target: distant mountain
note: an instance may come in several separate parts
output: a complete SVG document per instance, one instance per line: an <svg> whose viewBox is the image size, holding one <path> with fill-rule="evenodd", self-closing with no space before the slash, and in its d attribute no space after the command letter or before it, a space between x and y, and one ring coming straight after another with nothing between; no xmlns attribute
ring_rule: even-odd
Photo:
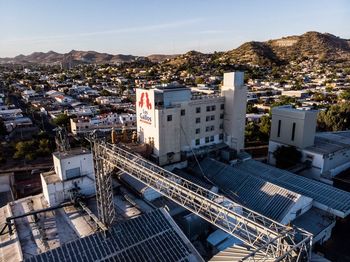
<svg viewBox="0 0 350 262"><path fill-rule="evenodd" d="M297 60L301 58L312 58L317 60L330 61L350 61L350 40L343 39L327 33L323 34L318 32L308 32L299 36L290 36L264 42L248 42L235 49L224 53L221 59L234 63L265 65L279 64Z"/></svg>
<svg viewBox="0 0 350 262"><path fill-rule="evenodd" d="M178 56L179 55L171 55L157 54L153 54L146 57L152 62L162 62L168 59L171 59Z"/></svg>
<svg viewBox="0 0 350 262"><path fill-rule="evenodd" d="M40 52L35 52L31 54L26 56L22 55L17 56L13 58L0 58L0 63L32 64L70 64L74 65L79 64L102 64L107 63L111 64L127 62L135 61L136 57L137 56L119 54L115 55L104 53L100 53L93 51L79 51L73 50L68 53L62 54L51 51L46 53Z"/></svg>
<svg viewBox="0 0 350 262"><path fill-rule="evenodd" d="M196 65L198 65L205 62L209 59L210 59L212 55L210 54L206 54L196 51L193 50L181 55L179 55L167 61L166 60L166 64L174 66L187 66L185 65L191 66L195 64Z"/></svg>
<svg viewBox="0 0 350 262"><path fill-rule="evenodd" d="M191 51L180 55L171 55L155 54L141 58L154 62L159 62L163 63L167 66L191 69L194 66L198 66L205 63L211 65L216 65L220 63L229 64L247 64L265 66L278 65L302 59L311 58L324 61L333 61L340 62L345 61L350 63L350 40L343 39L328 33L308 32L299 36L289 36L277 39L261 42L254 41L245 43L235 49L225 52L216 52L213 54L206 54L195 51ZM8 63L27 64L31 63L38 64L59 64L61 63L65 65L88 64L94 63L99 64L112 64L136 61L139 57L131 55L124 55L120 54L116 55L91 51L79 51L73 50L65 55L51 51L46 53L40 52L36 52L26 56L20 55L13 58L0 58L0 63Z"/></svg>

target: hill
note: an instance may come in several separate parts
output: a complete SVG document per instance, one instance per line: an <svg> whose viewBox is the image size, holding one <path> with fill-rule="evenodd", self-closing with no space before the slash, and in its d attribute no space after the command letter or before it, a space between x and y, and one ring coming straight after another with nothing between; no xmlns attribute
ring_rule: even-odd
<svg viewBox="0 0 350 262"><path fill-rule="evenodd" d="M343 39L327 33L323 34L318 32L308 32L299 36L290 36L264 42L248 42L235 49L224 53L220 59L231 63L265 65L281 64L302 59L314 59L324 61L334 61L339 62L346 61L350 62L350 40Z"/></svg>
<svg viewBox="0 0 350 262"><path fill-rule="evenodd" d="M216 52L213 54L206 54L195 51L190 51L184 54L178 55L171 55L155 54L141 58L157 63L161 63L167 67L180 68L190 68L206 64L210 67L222 64L256 65L263 66L279 65L303 59L315 59L321 61L350 62L350 40L340 38L331 34L315 32L308 32L299 36L289 36L263 42L251 41L243 44L237 48L224 52ZM81 64L112 64L137 61L138 57L131 55L99 53L94 51L79 51L73 50L65 55L51 51L46 53L40 52L36 52L26 56L20 55L13 58L0 58L0 63L32 64L68 64L72 65Z"/></svg>
<svg viewBox="0 0 350 262"><path fill-rule="evenodd" d="M77 64L105 64L103 63L113 64L126 62L130 62L134 61L137 57L136 56L119 54L115 55L105 53L101 53L94 51L79 51L73 50L68 53L62 54L51 51L46 53L40 52L35 52L29 55L20 55L13 58L0 58L0 63L30 64L67 64L69 63L74 65Z"/></svg>

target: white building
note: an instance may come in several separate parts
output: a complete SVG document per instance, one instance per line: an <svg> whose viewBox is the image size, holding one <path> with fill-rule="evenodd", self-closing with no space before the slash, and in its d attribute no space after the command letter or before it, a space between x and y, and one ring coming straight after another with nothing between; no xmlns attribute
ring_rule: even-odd
<svg viewBox="0 0 350 262"><path fill-rule="evenodd" d="M136 129L136 114L126 114L108 113L110 114L101 115L94 117L81 117L70 119L71 132L75 135L87 133L97 129L101 131L109 131L113 128L117 129Z"/></svg>
<svg viewBox="0 0 350 262"><path fill-rule="evenodd" d="M269 152L268 159L270 164L275 164L275 159L272 154L280 145L291 146L295 146L302 154L302 163L307 161L311 163L311 168L305 170L300 174L328 183L332 184L332 178L350 167L350 131L336 132L316 132L317 111L313 110L302 110L291 108L290 105L272 108L272 119L269 146Z"/></svg>
<svg viewBox="0 0 350 262"><path fill-rule="evenodd" d="M54 96L54 98L58 103L66 105L71 103L75 100L74 99L68 96L64 95L58 95Z"/></svg>
<svg viewBox="0 0 350 262"><path fill-rule="evenodd" d="M73 192L77 191L81 194L88 196L95 194L95 180L93 162L93 157L91 151L79 149L75 149L68 152L57 152L53 153L54 171L47 172L41 174L41 179L43 191L43 194L49 206L54 206L71 199Z"/></svg>
<svg viewBox="0 0 350 262"><path fill-rule="evenodd" d="M246 104L246 96L247 90L243 83L244 77L243 72L224 73L224 84L221 88L221 94L217 94L205 95L192 93L190 89L186 87L178 85L169 85L155 86L150 89L144 89L138 88L136 91L136 104L137 128L140 142L147 143L151 142L154 148L153 152L156 159L160 165L164 165L181 161L181 152L188 152L201 147L221 143L225 143L238 152L244 148L244 136Z"/></svg>

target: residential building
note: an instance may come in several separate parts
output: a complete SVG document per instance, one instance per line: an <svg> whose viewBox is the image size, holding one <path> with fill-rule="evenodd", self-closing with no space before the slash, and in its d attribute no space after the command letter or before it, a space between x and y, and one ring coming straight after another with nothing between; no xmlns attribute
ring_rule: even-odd
<svg viewBox="0 0 350 262"><path fill-rule="evenodd" d="M84 134L92 131L97 129L101 131L109 131L113 128L118 129L136 129L136 114L123 114L109 113L109 114L94 116L96 117L81 117L70 119L71 132L75 135Z"/></svg>

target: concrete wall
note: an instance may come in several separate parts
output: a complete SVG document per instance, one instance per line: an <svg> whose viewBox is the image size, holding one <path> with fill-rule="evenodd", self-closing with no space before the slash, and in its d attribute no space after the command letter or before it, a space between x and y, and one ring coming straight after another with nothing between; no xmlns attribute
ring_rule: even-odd
<svg viewBox="0 0 350 262"><path fill-rule="evenodd" d="M154 154L158 156L160 165L164 165L180 161L181 157L181 151L188 151L194 148L221 142L220 136L223 132L223 117L224 111L221 107L221 104L224 104L224 97L206 97L202 99L186 101L167 107L158 107L154 109L153 102L151 109L143 107L141 108L137 101L137 127L140 142L145 143L149 143L151 137L154 142ZM150 100L154 98L153 90L137 89L137 100L140 101L142 93L147 92ZM175 153L169 160L168 153ZM196 139L200 139L200 144L196 145ZM196 123L196 118L200 118L200 123ZM196 131L198 128L201 130L197 135ZM200 112L197 114L197 108L200 108ZM171 116L171 121L168 121L168 116ZM213 128L207 131L207 127L213 127ZM207 112L207 105L211 110ZM148 121L144 121L145 115ZM210 141L211 137L213 137L214 141ZM183 109L184 115L180 114ZM205 141L208 136L209 142ZM211 118L207 122L207 117ZM211 119L212 115L214 119Z"/></svg>
<svg viewBox="0 0 350 262"><path fill-rule="evenodd" d="M309 210L312 206L313 202L313 199L308 197L304 196L301 195L297 200L295 203L282 220L281 223L286 225L287 224L298 217L296 213L299 212L298 215L299 216L303 214Z"/></svg>
<svg viewBox="0 0 350 262"><path fill-rule="evenodd" d="M4 175L0 175L0 192L4 192L11 191L10 180L10 175L12 174L2 174Z"/></svg>
<svg viewBox="0 0 350 262"><path fill-rule="evenodd" d="M181 109L185 110L185 115L181 117L181 151L188 151L192 148L198 148L207 145L219 143L224 141L219 139L221 133L223 135L223 121L224 121L222 117L224 113L224 109L221 109L221 105L224 104L224 97L212 97L214 98L209 98L194 100L187 104L181 104ZM213 110L207 111L207 107L208 105L211 109L214 105L215 109ZM207 117L211 117L214 116L214 120L207 121ZM196 118L200 118L200 123L196 123ZM200 143L199 145L196 145L196 140L199 139ZM210 141L210 137L214 137L214 141ZM197 114L197 108L200 108L200 112ZM209 142L206 142L206 137L209 137ZM201 130L197 135L196 129ZM210 129L213 127L213 130ZM208 131L207 126L209 129Z"/></svg>
<svg viewBox="0 0 350 262"><path fill-rule="evenodd" d="M276 107L272 109L272 120L271 125L270 140L281 143L286 145L295 146L299 148L304 148L313 145L315 136L316 129L316 125L317 111L309 111L294 109L290 107L282 106L280 107ZM292 138L293 128L293 124L295 124L294 139Z"/></svg>
<svg viewBox="0 0 350 262"><path fill-rule="evenodd" d="M80 174L83 175L89 175L90 177L94 177L94 173L93 160L92 153L73 154L67 156L63 154L59 156L59 153L55 153L54 155L53 153L54 164L54 168L57 175L59 176L61 180L65 180L67 179L66 175L66 171L70 169L77 168L81 169L80 170Z"/></svg>
<svg viewBox="0 0 350 262"><path fill-rule="evenodd" d="M247 89L244 85L244 72L233 72L231 73L224 73L224 84L221 88L221 93L225 98L224 122L225 142L228 146L238 151L238 152L244 149L245 116L246 115Z"/></svg>
<svg viewBox="0 0 350 262"><path fill-rule="evenodd" d="M82 177L70 180L63 181L59 181L55 183L47 184L44 178L41 175L42 186L43 190L43 194L49 206L54 206L66 201L70 200L71 196L69 190L75 188L76 184L80 189L80 193L87 196L95 194L95 181L91 178L87 176Z"/></svg>
<svg viewBox="0 0 350 262"><path fill-rule="evenodd" d="M325 172L329 171L344 164L349 162L350 160L350 148L348 149L346 149L338 151L334 153L331 153L325 156L324 157L324 161L323 170L321 171ZM334 176L335 175L339 173L333 172Z"/></svg>
<svg viewBox="0 0 350 262"><path fill-rule="evenodd" d="M180 140L181 126L180 124L181 120L180 109L179 107L176 108L171 108L156 110L156 122L158 126L158 133L155 139L155 147L157 150L157 154L159 158L159 164L162 165L180 161L181 157L180 153L181 147ZM168 116L171 116L171 121L168 121Z"/></svg>

